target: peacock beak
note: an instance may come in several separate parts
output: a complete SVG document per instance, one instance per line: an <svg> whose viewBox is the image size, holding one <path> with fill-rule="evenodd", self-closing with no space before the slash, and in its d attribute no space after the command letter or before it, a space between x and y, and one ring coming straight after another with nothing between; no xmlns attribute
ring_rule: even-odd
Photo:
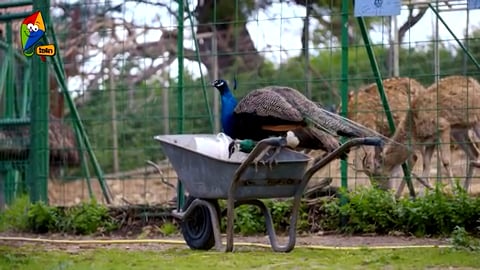
<svg viewBox="0 0 480 270"><path fill-rule="evenodd" d="M235 141L233 141L229 144L228 149L228 158L230 159L232 155L235 151Z"/></svg>

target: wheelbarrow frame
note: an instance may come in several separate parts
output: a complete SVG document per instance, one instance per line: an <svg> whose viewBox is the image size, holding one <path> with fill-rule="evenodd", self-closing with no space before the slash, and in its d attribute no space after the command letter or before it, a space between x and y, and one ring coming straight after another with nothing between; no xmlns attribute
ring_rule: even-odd
<svg viewBox="0 0 480 270"><path fill-rule="evenodd" d="M252 163L267 147L278 145L280 137L273 137L259 141L251 152L235 171L226 195L218 192L213 197L208 192L203 194L205 198L196 197L185 209L172 210L172 215L183 222L200 206L206 207L209 211L215 244L215 248L220 251L232 252L234 240L234 209L241 205L253 205L259 207L265 218L265 223L271 246L273 251L278 252L290 252L294 248L296 241L296 228L301 199L308 182L315 173L329 163L353 147L361 145L381 145L381 139L374 137L357 138L347 141L334 151L320 159L316 159L310 167L306 166L313 158L289 149L282 149L282 151L289 151L297 154L297 164L293 169L303 168L301 179L293 180L288 184L291 189L286 191L271 183L267 188L271 187L274 192L265 192L265 195L254 191L256 189L249 189L256 195L252 197L241 192L242 189L249 190L244 182L246 174L251 174ZM293 204L291 211L290 223L287 243L283 245L278 243L277 236L274 227L270 211L266 206L259 198L270 198L293 197ZM223 247L220 231L220 221L218 217L218 211L211 199L227 199L227 205L226 248ZM187 149L164 138L170 136L182 136L180 135L166 135L164 136L156 136L155 139L161 142L164 148L170 148L166 153L168 159L169 155L179 155L176 153L172 152L172 147ZM182 164L175 164L170 160L175 170L182 169ZM271 171L275 172L275 170L279 164L274 164ZM189 179L179 179L179 181L188 183ZM206 157L204 154L189 150L201 156ZM191 194L187 184L185 190ZM267 165L258 164L262 166L266 169Z"/></svg>

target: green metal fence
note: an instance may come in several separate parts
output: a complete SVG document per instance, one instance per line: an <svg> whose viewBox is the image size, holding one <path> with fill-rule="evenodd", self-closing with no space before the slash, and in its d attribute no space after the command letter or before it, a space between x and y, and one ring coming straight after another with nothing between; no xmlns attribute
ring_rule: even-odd
<svg viewBox="0 0 480 270"><path fill-rule="evenodd" d="M215 78L236 79L239 84L235 94L238 98L255 88L274 84L294 87L316 102L342 109L337 112L343 115L369 113L369 104L362 104L353 111L347 111L347 104L352 101L349 94L371 84L376 85L372 94L382 105L381 112L392 133L396 126L388 101L395 100L385 94L382 80L395 76L407 77L418 81L426 88L447 75L471 76L478 79L477 49L480 32L474 19L478 10L467 10L467 1L456 1L447 5L441 1L426 1L422 4L409 4L403 1L400 16L355 17L353 1L224 1L216 0L194 1L92 1L37 1L32 8L27 1L17 1L0 5L0 18L5 26L0 48L5 56L1 58L3 82L4 119L31 117L31 135L45 133L48 108L52 108L52 92L59 90L63 95L66 106L61 117L73 129L82 162L76 166L63 166L47 183L45 171L49 166L40 156L45 156L46 137L33 136L27 163L42 181L30 180L27 187L34 187L33 183L40 183L41 187L32 188L32 194L48 194L49 203L65 205L74 204L94 195L114 204L155 204L169 202L183 192L159 145L152 138L158 134L219 132L219 96L208 83ZM45 16L50 27L46 37L59 47L57 57L49 58L46 65L36 58L25 59L9 37L17 35L8 25L38 9L47 14L50 6L51 16ZM368 177L360 171L363 149L352 151L347 162L334 161L317 175L314 180L331 177L335 186L353 187L370 184ZM454 146L452 166L455 176L464 181L466 159ZM22 97L23 114L12 115L8 92ZM405 177L411 195L425 188L413 178ZM418 174L422 164L420 160L414 168L402 167L407 177L411 168ZM3 186L10 188L16 180L7 174ZM12 13L7 7L24 6L28 9ZM470 191L476 193L478 182L474 176ZM147 161L160 164L161 173L157 172ZM12 67L25 64L20 72L12 72ZM431 27L429 21L434 20L439 27ZM432 178L446 174L432 172ZM437 164L436 172L442 172L441 164ZM179 207L183 202L181 198L176 201ZM55 78L52 85L47 76ZM42 200L47 195L35 195ZM8 198L14 193L6 192ZM8 19L9 14L18 14Z"/></svg>
<svg viewBox="0 0 480 270"><path fill-rule="evenodd" d="M1 180L2 206L6 203L11 203L14 198L24 192L28 192L31 201L43 201L48 202L48 179L64 166L80 164L77 160L82 159L82 165L86 163L84 156L88 156L94 168L106 202L110 204L111 198L103 178L103 174L92 150L87 136L74 104L66 86L60 51L46 61L42 61L39 56L26 57L18 52L22 52L19 40L14 37L20 36L20 21L31 15L36 11L41 12L43 20L35 23L44 24L45 34L39 41L41 45L53 44L53 46L58 47L54 29L50 17L50 1L16 1L2 2L0 6L2 10L0 17L0 22L5 22L1 37L2 61L2 84L0 88L2 92L2 118L0 122L1 136L1 163L2 175ZM49 84L50 79L56 80L66 101L73 120L71 125L52 115L49 104L50 95ZM81 175L89 184L88 171L83 170ZM49 77L49 68L52 73Z"/></svg>

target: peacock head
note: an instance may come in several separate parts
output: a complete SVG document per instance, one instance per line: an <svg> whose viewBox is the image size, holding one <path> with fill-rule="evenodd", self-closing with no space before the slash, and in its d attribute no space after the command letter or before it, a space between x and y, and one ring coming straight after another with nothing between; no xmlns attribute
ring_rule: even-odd
<svg viewBox="0 0 480 270"><path fill-rule="evenodd" d="M226 81L222 79L217 79L219 80L215 80L210 84L218 90L220 91L220 94L222 94L226 93L230 91L229 87Z"/></svg>

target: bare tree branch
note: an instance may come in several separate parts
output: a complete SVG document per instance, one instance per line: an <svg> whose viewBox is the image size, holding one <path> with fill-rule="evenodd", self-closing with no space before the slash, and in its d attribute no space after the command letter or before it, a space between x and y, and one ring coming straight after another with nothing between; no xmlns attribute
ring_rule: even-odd
<svg viewBox="0 0 480 270"><path fill-rule="evenodd" d="M410 29L418 23L425 14L428 8L429 7L423 7L419 8L417 15L413 15L414 8L413 6L409 6L409 15L407 21L399 28L398 33L399 43L401 44L405 36L409 29Z"/></svg>
<svg viewBox="0 0 480 270"><path fill-rule="evenodd" d="M172 15L176 18L178 18L177 16L177 12L173 10L170 6L164 3L159 2L155 2L146 0L128 0L125 2L132 2L141 3L158 6L164 8L168 11L168 13Z"/></svg>
<svg viewBox="0 0 480 270"><path fill-rule="evenodd" d="M129 89L134 89L134 86L143 81L151 77L157 73L158 71L162 70L172 64L176 58L172 56L170 56L162 63L155 66L152 66L147 69L142 71L140 76L135 76L137 77L133 78L129 84ZM144 104L141 104L135 108L134 109L133 102L129 108L133 111L135 111L142 108Z"/></svg>

